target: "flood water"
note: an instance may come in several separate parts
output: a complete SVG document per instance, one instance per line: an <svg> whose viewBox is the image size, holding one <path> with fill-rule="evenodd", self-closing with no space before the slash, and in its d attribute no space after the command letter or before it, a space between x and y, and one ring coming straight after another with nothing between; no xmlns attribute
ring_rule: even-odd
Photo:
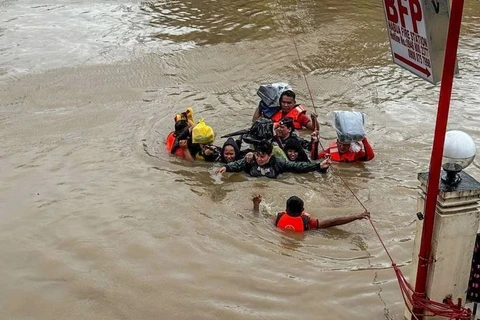
<svg viewBox="0 0 480 320"><path fill-rule="evenodd" d="M0 319L403 319L404 304L390 262L366 220L297 237L275 230L271 221L291 194L303 197L308 212L321 218L361 212L362 208L334 173L286 174L275 180L249 178L241 174L213 175L213 165L202 163L189 164L169 156L164 150L163 140L173 128L173 115L192 105L197 119L204 118L215 128L217 136L248 127L258 100L255 92L261 83L287 81L294 87L300 101L313 109L302 73L306 74L320 121L323 146L336 136L327 119L329 111L358 109L367 115L366 129L377 156L369 163L333 166L372 213L373 220L397 264L409 276L414 235L418 173L428 169L439 89L392 64L381 1L286 0L110 1L105 2L60 0L34 1L0 0ZM480 146L480 70L480 1L466 1L458 58L460 73L454 83L449 128L467 131ZM253 194L264 195L260 215L251 214ZM465 171L480 180L479 160ZM302 63L298 61L292 38L298 46Z"/></svg>

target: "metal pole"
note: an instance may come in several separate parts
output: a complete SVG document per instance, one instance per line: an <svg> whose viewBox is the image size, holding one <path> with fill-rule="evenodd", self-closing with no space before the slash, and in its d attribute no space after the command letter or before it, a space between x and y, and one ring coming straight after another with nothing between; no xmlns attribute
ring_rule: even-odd
<svg viewBox="0 0 480 320"><path fill-rule="evenodd" d="M433 145L430 164L425 209L425 217L423 225L422 236L419 254L419 258L415 288L415 292L421 294L425 295L426 289L427 277L431 252L431 245L435 215L436 203L438 192L445 137L448 120L449 109L454 76L456 59L464 4L464 0L453 0L451 6L451 12L447 36L443 70L441 84L437 115ZM416 314L418 319L423 319L424 308L414 306L412 320Z"/></svg>

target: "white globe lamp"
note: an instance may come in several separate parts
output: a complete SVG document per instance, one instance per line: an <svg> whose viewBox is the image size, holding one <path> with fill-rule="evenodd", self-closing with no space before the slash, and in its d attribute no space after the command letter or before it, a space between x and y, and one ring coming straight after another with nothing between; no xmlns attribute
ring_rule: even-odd
<svg viewBox="0 0 480 320"><path fill-rule="evenodd" d="M457 174L460 172L472 163L476 154L476 148L473 140L466 132L455 130L451 130L446 133L443 156L443 170L447 173L441 180L446 184L452 186L456 185L461 181L461 177Z"/></svg>

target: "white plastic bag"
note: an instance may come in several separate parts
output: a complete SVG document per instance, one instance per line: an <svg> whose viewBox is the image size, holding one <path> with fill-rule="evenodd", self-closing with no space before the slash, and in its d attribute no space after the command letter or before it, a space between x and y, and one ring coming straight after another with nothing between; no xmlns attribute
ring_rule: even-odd
<svg viewBox="0 0 480 320"><path fill-rule="evenodd" d="M363 112L347 111L333 111L333 124L337 132L337 137L340 142L345 143L350 143L359 141L363 139L366 135L364 125L365 118Z"/></svg>

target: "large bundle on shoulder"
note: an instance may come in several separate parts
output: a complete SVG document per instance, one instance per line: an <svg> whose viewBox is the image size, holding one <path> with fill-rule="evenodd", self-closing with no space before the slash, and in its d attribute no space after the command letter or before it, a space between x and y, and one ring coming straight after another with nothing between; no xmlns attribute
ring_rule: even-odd
<svg viewBox="0 0 480 320"><path fill-rule="evenodd" d="M282 93L287 90L293 90L287 83L282 83L278 83L264 84L260 86L258 90L257 89L257 94L261 99L258 107L261 111L264 116L269 118L279 110L280 110L280 105L279 100Z"/></svg>
<svg viewBox="0 0 480 320"><path fill-rule="evenodd" d="M334 126L337 132L338 140L342 143L349 143L356 142L362 140L365 136L364 121L365 121L363 112L347 111L334 111L333 114Z"/></svg>

